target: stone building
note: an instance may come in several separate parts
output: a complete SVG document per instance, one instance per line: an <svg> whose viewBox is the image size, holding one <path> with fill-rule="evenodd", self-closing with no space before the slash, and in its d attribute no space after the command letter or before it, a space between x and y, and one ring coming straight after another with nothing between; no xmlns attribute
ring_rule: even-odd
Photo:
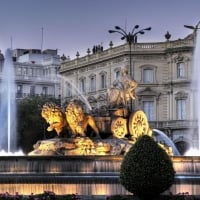
<svg viewBox="0 0 200 200"><path fill-rule="evenodd" d="M167 34L165 42L139 43L132 44L131 59L132 59L130 71L130 51L128 43L114 47L111 42L108 49L93 53L88 50L88 55L81 57L77 54L77 58L72 60L62 60L60 72L63 78L61 92L62 102L68 101L72 98L79 98L83 100L88 109L92 109L94 114L101 114L108 109L107 94L107 89L112 87L114 80L118 77L120 69L125 66L129 66L129 72L132 72L131 76L138 84L136 91L137 96L136 100L131 102L130 108L134 111L140 109L144 110L148 118L151 128L158 129L162 131L171 138L181 153L184 154L188 148L198 146L197 124L193 114L192 91L190 86L193 56L193 51L196 37L192 34L182 39L175 40L171 41Z"/></svg>
<svg viewBox="0 0 200 200"><path fill-rule="evenodd" d="M12 51L13 61L15 73L16 93L16 97L18 99L30 96L49 96L57 98L60 98L60 80L58 76L60 67L60 57L57 53L57 50L48 49L43 51L39 49L13 49ZM0 76L2 76L1 74L0 72ZM3 68L3 63L2 66ZM1 71L2 73L2 68Z"/></svg>

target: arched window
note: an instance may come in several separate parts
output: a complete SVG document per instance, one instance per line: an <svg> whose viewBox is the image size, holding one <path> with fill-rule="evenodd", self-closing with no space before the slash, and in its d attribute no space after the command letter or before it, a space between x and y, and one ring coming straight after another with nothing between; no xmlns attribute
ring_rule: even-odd
<svg viewBox="0 0 200 200"><path fill-rule="evenodd" d="M120 75L120 70L116 70L118 71L115 71L115 79L118 79Z"/></svg>
<svg viewBox="0 0 200 200"><path fill-rule="evenodd" d="M90 92L95 92L96 90L96 75L93 74L89 76L90 80L89 79L89 84L90 88L89 86Z"/></svg>
<svg viewBox="0 0 200 200"><path fill-rule="evenodd" d="M151 89L152 88L148 87L143 90L139 91L138 91L137 95L140 107L145 113L149 121L156 121L158 116L157 115L157 107L160 95L160 93Z"/></svg>
<svg viewBox="0 0 200 200"><path fill-rule="evenodd" d="M79 90L81 94L85 94L86 90L86 78L85 77L81 77L79 80Z"/></svg>
<svg viewBox="0 0 200 200"><path fill-rule="evenodd" d="M113 76L114 80L117 80L120 76L120 71L121 69L122 68L118 67L114 69L114 78Z"/></svg>
<svg viewBox="0 0 200 200"><path fill-rule="evenodd" d="M45 85L42 89L42 95L47 96L48 94L48 87L46 86Z"/></svg>
<svg viewBox="0 0 200 200"><path fill-rule="evenodd" d="M66 83L66 97L71 97L72 95L72 87L71 83L67 82Z"/></svg>
<svg viewBox="0 0 200 200"><path fill-rule="evenodd" d="M106 72L101 72L100 75L100 89L104 89L107 88L107 76Z"/></svg>

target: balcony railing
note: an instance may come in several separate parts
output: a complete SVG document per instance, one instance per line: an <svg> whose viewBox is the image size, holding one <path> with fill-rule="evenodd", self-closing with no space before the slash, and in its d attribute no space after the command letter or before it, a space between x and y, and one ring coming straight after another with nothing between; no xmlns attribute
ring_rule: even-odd
<svg viewBox="0 0 200 200"><path fill-rule="evenodd" d="M27 97L34 97L38 96L47 97L54 97L54 95L50 94L40 94L32 93L34 94L28 93L22 93L18 92L17 94L16 92L16 97L17 99L21 99Z"/></svg>
<svg viewBox="0 0 200 200"><path fill-rule="evenodd" d="M37 75L39 76L25 75L15 75L14 79L17 81L24 80L38 82L38 81L49 82L56 82L60 81L60 77L55 75L41 76ZM3 75L1 72L0 75L0 81L3 77Z"/></svg>
<svg viewBox="0 0 200 200"><path fill-rule="evenodd" d="M102 52L96 54L92 54L68 61L62 63L61 66L61 72L66 70L74 69L75 66L79 66L80 67L85 65L89 65L87 64L98 61L105 60L108 58L122 54L122 53L130 50L129 47L130 46L126 43L127 44L122 45L112 48L107 49ZM160 51L164 52L167 48L174 48L186 46L191 47L195 46L194 45L194 40L192 39L179 39L179 40L163 42L153 43L139 43L133 44L132 51L133 52L138 53L136 52L155 51Z"/></svg>

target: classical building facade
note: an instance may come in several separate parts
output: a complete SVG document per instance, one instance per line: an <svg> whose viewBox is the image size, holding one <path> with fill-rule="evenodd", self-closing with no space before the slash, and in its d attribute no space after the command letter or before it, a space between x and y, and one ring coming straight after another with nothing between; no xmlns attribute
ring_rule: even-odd
<svg viewBox="0 0 200 200"><path fill-rule="evenodd" d="M15 77L16 89L16 98L19 99L30 96L49 96L57 98L60 98L60 80L59 76L60 62L60 57L57 53L57 50L53 50L49 49L42 51L38 49L12 49L12 53ZM4 55L0 62L0 68L1 66L0 75L1 80L2 78L2 72L4 65L4 61L5 57Z"/></svg>
<svg viewBox="0 0 200 200"><path fill-rule="evenodd" d="M197 124L193 112L193 96L191 88L191 78L193 55L193 51L195 44L195 35L191 34L183 39L174 40L174 41L168 39L164 42L148 43L138 43L132 44L132 49L131 53L128 43L115 47L111 44L108 49L91 53L88 50L88 55L71 60L63 61L61 64L60 74L65 78L62 79L61 96L63 102L72 98L81 98L86 104L88 109L92 109L95 114L100 114L108 108L107 93L107 89L113 87L113 82L118 77L120 69L125 66L129 67L130 76L139 84L136 90L137 98L129 106L133 112L139 109L144 110L148 118L151 128L161 130L170 137L183 155L188 148L198 146ZM132 61L130 67L130 52Z"/></svg>

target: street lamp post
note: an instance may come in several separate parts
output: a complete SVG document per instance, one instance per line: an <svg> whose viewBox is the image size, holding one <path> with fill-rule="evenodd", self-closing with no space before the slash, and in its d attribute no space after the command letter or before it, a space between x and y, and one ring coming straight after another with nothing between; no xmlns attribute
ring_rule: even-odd
<svg viewBox="0 0 200 200"><path fill-rule="evenodd" d="M199 28L200 30L199 24L200 26L200 21L199 21L196 26L186 25L184 25L185 28L192 29L194 31L194 35L196 38L196 33Z"/></svg>
<svg viewBox="0 0 200 200"><path fill-rule="evenodd" d="M150 31L151 29L151 27L145 28L138 30L139 29L139 25L135 25L131 32L128 32L128 34L125 30L118 26L115 26L115 30L110 30L107 32L112 33L120 33L118 34L122 35L121 40L127 39L126 40L126 41L129 45L129 49L130 63L130 75L132 78L132 63L131 48L132 44L138 43L137 42L137 36L138 34L142 34L142 36L145 32L146 31Z"/></svg>
<svg viewBox="0 0 200 200"><path fill-rule="evenodd" d="M110 30L107 32L112 33L117 33L121 35L122 35L121 40L127 39L126 40L127 44L128 42L129 48L129 56L130 62L129 71L131 79L133 74L133 80L134 78L134 74L132 72L132 58L131 53L132 55L132 49L131 51L132 44L138 43L137 42L137 35L142 34L142 36L145 32L146 31L150 31L151 29L151 27L140 29L139 30L139 25L135 25L131 32L126 32L125 30L118 26L115 26L115 30ZM130 106L131 112L132 110L132 101L131 99Z"/></svg>
<svg viewBox="0 0 200 200"><path fill-rule="evenodd" d="M199 24L200 26L200 21L199 21L196 26L186 25L183 26L186 28L187 28L191 29L195 31L199 29L200 29Z"/></svg>

